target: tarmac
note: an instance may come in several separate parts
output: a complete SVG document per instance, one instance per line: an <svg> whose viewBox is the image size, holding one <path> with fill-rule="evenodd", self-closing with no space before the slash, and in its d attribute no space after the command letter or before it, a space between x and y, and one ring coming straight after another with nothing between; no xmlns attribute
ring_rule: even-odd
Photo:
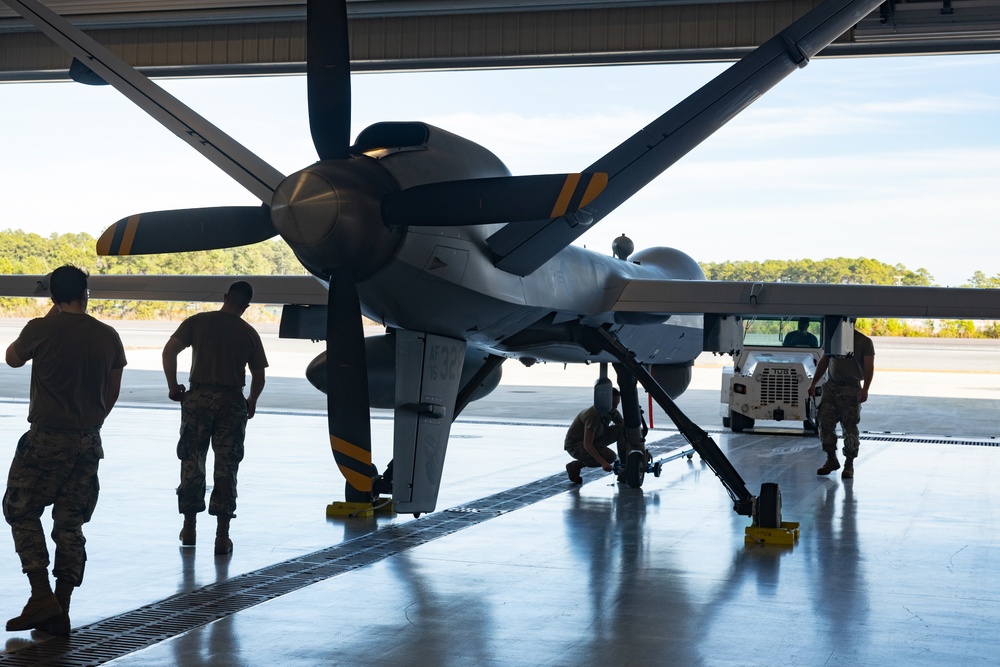
<svg viewBox="0 0 1000 667"><path fill-rule="evenodd" d="M1000 393L1000 342L974 340L876 339L876 376L861 418L864 434L855 480L815 475L822 458L817 439L776 421L739 435L722 430L719 409L721 369L729 357L702 355L679 407L713 435L755 495L764 481L780 484L783 519L801 524L795 545L746 544L747 518L733 513L731 499L709 467L696 456L664 462L661 477L647 476L641 489L630 489L599 470L585 471L582 487L567 482L562 437L572 417L589 402L597 368L506 363L504 381L494 394L470 406L454 425L438 510L420 517L386 514L370 518L328 519L325 505L342 498L343 483L330 456L323 399L300 375L321 344L276 339L273 325L260 325L271 364L257 416L250 422L231 556L213 555L211 518L203 515L197 548L180 548L176 505L178 408L168 400L158 355L174 324L117 322L129 355L122 396L103 431L102 494L94 518L85 528L89 557L86 580L73 598L71 637L56 639L38 631L7 633L0 664L25 665L657 665L961 665L998 664L994 631L1000 621L996 514ZM0 368L0 459L8 460L26 425L28 370ZM7 532L0 541L0 608L15 616L29 591ZM659 456L684 450L687 444L656 407L649 441ZM384 466L391 450L391 414L376 410L372 420L375 461ZM24 321L0 322L0 340L12 341Z"/></svg>

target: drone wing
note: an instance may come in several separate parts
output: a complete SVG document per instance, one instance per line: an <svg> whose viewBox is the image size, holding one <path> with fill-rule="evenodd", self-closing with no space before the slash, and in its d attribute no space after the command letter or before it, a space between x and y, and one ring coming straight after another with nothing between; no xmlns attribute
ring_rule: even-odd
<svg viewBox="0 0 1000 667"><path fill-rule="evenodd" d="M608 184L601 193L574 215L503 227L488 239L491 250L499 256L495 266L522 276L531 273L655 178L793 71L806 65L808 60L879 5L879 0L827 0L768 41L590 166L584 171L608 173Z"/></svg>

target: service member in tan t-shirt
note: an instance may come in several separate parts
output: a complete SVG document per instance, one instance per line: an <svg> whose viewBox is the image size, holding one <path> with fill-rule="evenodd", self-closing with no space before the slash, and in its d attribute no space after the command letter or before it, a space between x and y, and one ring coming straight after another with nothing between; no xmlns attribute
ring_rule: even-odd
<svg viewBox="0 0 1000 667"><path fill-rule="evenodd" d="M207 451L210 443L215 456L214 486L208 507L209 514L217 516L215 554L230 554L233 547L229 534L230 519L235 517L238 467L243 458L247 419L254 417L257 402L265 383L266 356L258 332L241 318L252 299L254 288L244 280L231 284L220 310L195 315L182 322L163 348L162 361L171 400L182 402L182 423L177 455L181 462L180 484L177 489L179 512L185 516L180 538L183 546L194 546L196 542L196 516L205 509ZM192 360L188 390L177 381L177 359L179 352L192 346ZM248 367L251 375L250 395L244 397L245 374Z"/></svg>
<svg viewBox="0 0 1000 667"><path fill-rule="evenodd" d="M849 479L855 477L854 460L858 456L860 442L859 429L861 406L867 400L874 373L874 346L871 339L855 329L853 341L853 353L845 357L832 357L824 354L818 363L814 377L808 391L810 396L815 396L817 382L827 373L829 377L824 385L817 418L822 447L827 456L826 463L816 471L818 475L827 475L841 467L836 453L837 445L836 425L840 423L843 435L843 451L845 462L842 477Z"/></svg>
<svg viewBox="0 0 1000 667"><path fill-rule="evenodd" d="M89 298L88 275L77 267L67 265L54 270L48 281L53 306L45 317L30 320L6 352L6 364L17 369L32 360L28 417L31 429L20 438L12 460L3 501L3 515L11 527L15 548L31 586L31 596L20 616L8 620L6 628L8 632L35 629L56 635L70 634L69 606L72 593L83 581L87 554L82 526L92 518L99 496L98 468L104 455L100 429L118 399L126 359L121 339L115 330L86 313ZM52 573L56 580L54 593L49 580L49 555L40 518L45 508L51 504L55 553Z"/></svg>

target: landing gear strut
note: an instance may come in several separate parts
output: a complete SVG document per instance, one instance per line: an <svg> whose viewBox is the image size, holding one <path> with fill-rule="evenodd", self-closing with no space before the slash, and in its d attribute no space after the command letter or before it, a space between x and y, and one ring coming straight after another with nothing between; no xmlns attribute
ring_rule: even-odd
<svg viewBox="0 0 1000 667"><path fill-rule="evenodd" d="M667 414L694 449L719 478L732 499L734 511L738 514L752 517L756 526L760 520L763 509L763 519L767 524L781 525L780 509L780 493L777 484L770 483L762 485L760 498L755 498L748 490L744 481L723 452L707 433L691 421L676 405L644 367L635 360L635 356L606 328L589 329L596 334L596 345L616 358L638 381ZM630 479L629 461L626 459L626 475L631 487L633 478L637 477L640 485L647 466L633 463L636 468Z"/></svg>

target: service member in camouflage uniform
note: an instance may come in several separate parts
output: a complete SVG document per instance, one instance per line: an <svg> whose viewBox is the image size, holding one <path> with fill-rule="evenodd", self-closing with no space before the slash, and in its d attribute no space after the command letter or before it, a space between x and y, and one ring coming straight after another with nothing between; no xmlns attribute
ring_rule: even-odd
<svg viewBox="0 0 1000 667"><path fill-rule="evenodd" d="M859 451L859 428L861 405L867 400L874 372L874 346L870 338L855 329L853 354L846 357L822 357L817 365L816 373L809 388L809 396L815 396L817 381L827 372L829 376L824 386L817 419L822 446L827 455L826 463L816 471L818 475L827 475L841 467L836 454L837 440L836 427L839 420L843 434L843 453L846 459L842 476L846 478L854 478L854 461Z"/></svg>
<svg viewBox="0 0 1000 667"><path fill-rule="evenodd" d="M571 483L582 484L581 470L585 467L599 467L608 472L613 471L613 463L616 458L623 458L626 439L622 415L617 409L620 401L620 393L618 389L613 389L612 412L606 417L602 417L593 405L578 414L572 423L565 437L564 449L575 459L566 465L567 474ZM617 442L618 455L608 446Z"/></svg>
<svg viewBox="0 0 1000 667"><path fill-rule="evenodd" d="M103 454L100 429L118 397L126 359L122 342L115 330L85 313L88 301L87 275L77 267L63 266L51 273L49 288L54 306L45 317L30 320L6 352L6 363L16 369L32 359L28 420L31 429L20 438L12 461L3 502L4 517L11 526L15 547L31 586L31 595L21 615L7 621L7 631L38 629L63 636L70 632L69 605L73 589L82 583L87 558L82 525L90 520L99 497L98 466ZM52 505L55 590L54 594L48 576L49 556L40 517L48 505Z"/></svg>
<svg viewBox="0 0 1000 667"><path fill-rule="evenodd" d="M215 456L214 485L208 508L209 514L217 517L215 554L229 554L233 547L228 528L236 508L238 467L244 456L244 443L247 420L254 416L257 401L264 387L267 362L261 339L253 327L241 319L253 296L253 289L249 283L240 280L230 286L220 310L196 314L182 323L163 348L162 360L171 399L182 403L182 420L177 455L181 462L180 484L177 490L179 511L185 516L180 538L183 546L194 546L196 542L196 515L205 510L206 460L210 442ZM187 346L193 347L188 390L177 382L177 356ZM247 366L252 374L249 396L245 398L243 392Z"/></svg>

